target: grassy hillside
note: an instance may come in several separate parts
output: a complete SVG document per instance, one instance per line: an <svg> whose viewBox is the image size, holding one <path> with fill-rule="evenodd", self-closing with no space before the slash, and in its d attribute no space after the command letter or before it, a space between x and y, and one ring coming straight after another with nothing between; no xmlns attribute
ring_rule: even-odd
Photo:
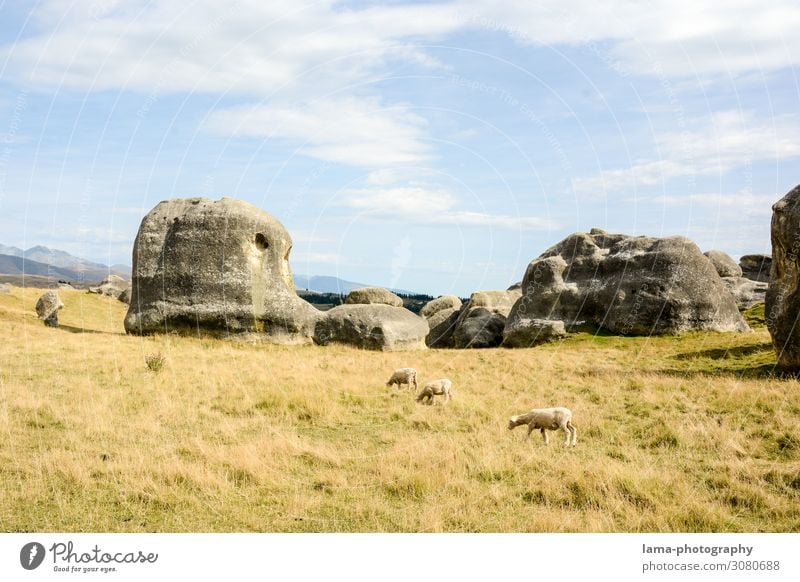
<svg viewBox="0 0 800 582"><path fill-rule="evenodd" d="M45 328L32 311L40 290L16 288L0 297L0 530L9 531L800 531L800 388L796 380L771 376L774 357L764 328L749 334L691 334L679 337L639 338L581 335L560 343L533 349L380 353L333 347L288 348L176 337L138 338L123 334L124 305L110 298L63 290L62 329ZM578 447L562 449L560 433L552 433L549 447L536 438L522 443L523 429L506 431L507 417L536 406L571 406L578 431ZM383 387L394 367L416 366L422 380L448 376L454 381L455 398L448 407L416 405L408 392ZM150 353L162 353L167 360L161 372L150 372L144 360Z"/></svg>

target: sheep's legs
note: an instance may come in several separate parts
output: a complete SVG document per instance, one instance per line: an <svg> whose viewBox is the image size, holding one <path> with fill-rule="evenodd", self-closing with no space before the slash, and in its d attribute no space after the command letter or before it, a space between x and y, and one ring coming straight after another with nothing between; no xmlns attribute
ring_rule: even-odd
<svg viewBox="0 0 800 582"><path fill-rule="evenodd" d="M541 432L542 436L545 444L549 444L549 438L545 429L543 428L542 427Z"/></svg>
<svg viewBox="0 0 800 582"><path fill-rule="evenodd" d="M565 435L565 439L564 446L569 446L572 434L572 431L566 425L562 427L562 429Z"/></svg>

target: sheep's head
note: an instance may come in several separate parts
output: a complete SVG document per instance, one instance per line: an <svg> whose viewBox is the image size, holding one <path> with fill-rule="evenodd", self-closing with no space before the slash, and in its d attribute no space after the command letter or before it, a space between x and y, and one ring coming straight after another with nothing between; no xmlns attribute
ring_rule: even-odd
<svg viewBox="0 0 800 582"><path fill-rule="evenodd" d="M509 418L508 429L510 430L514 429L517 425L518 420L518 416L513 416Z"/></svg>

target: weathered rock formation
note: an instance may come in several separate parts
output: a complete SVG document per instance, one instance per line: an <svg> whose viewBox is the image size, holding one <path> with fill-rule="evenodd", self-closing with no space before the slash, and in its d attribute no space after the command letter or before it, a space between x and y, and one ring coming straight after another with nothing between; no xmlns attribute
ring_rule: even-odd
<svg viewBox="0 0 800 582"><path fill-rule="evenodd" d="M121 277L112 274L107 277L97 286L88 288L89 293L95 293L119 299L121 294L130 288L130 283Z"/></svg>
<svg viewBox="0 0 800 582"><path fill-rule="evenodd" d="M321 345L336 343L346 344L365 349L390 351L426 349L425 339L429 330L427 321L404 308L380 304L344 304L331 309L315 323L314 341Z"/></svg>
<svg viewBox="0 0 800 582"><path fill-rule="evenodd" d="M289 234L280 222L267 213L245 202L229 198L218 200L192 198L163 201L148 213L142 221L134 245L130 305L125 321L126 331L136 334L170 332L252 337L278 343L307 343L311 341L315 323L323 315L296 295L288 260L292 244Z"/></svg>
<svg viewBox="0 0 800 582"><path fill-rule="evenodd" d="M751 280L768 283L770 279L770 273L772 261L772 257L768 255L759 254L743 255L739 264L742 270L743 276Z"/></svg>
<svg viewBox="0 0 800 582"><path fill-rule="evenodd" d="M655 238L610 234L594 229L591 233L575 233L549 249L529 264L522 284L523 295L509 314L507 326L511 331L523 326L522 320L560 320L569 328L580 326L605 329L614 333L630 335L676 333L689 330L744 331L749 329L740 314L731 294L726 290L714 267L693 242L683 237Z"/></svg>
<svg viewBox="0 0 800 582"><path fill-rule="evenodd" d="M765 301L765 296L768 285L767 283L755 281L742 277L723 277L722 280L726 288L733 296L739 309L744 310Z"/></svg>
<svg viewBox="0 0 800 582"><path fill-rule="evenodd" d="M742 269L731 257L722 251L715 250L711 250L704 253L704 254L712 263L720 277L742 277Z"/></svg>
<svg viewBox="0 0 800 582"><path fill-rule="evenodd" d="M60 299L56 291L51 290L44 293L38 300L35 306L35 309L38 317L43 320L46 326L54 327L58 327L58 311L65 306Z"/></svg>
<svg viewBox="0 0 800 582"><path fill-rule="evenodd" d="M797 186L774 204L771 226L772 259L769 286L766 293L765 318L777 356L778 365L787 370L795 372L800 370L800 186Z"/></svg>
<svg viewBox="0 0 800 582"><path fill-rule="evenodd" d="M502 342L506 319L513 306L521 296L520 291L483 291L472 294L468 303L463 305L453 327L452 344L454 348L477 348L498 347Z"/></svg>
<svg viewBox="0 0 800 582"><path fill-rule="evenodd" d="M559 339L566 336L566 329L563 321L559 320L533 319L518 317L507 322L503 332L503 346L514 348L530 347Z"/></svg>
<svg viewBox="0 0 800 582"><path fill-rule="evenodd" d="M421 309L420 313L423 317L428 318L443 310L450 309L454 309L459 310L462 306L462 302L456 295L443 295L426 303Z"/></svg>
<svg viewBox="0 0 800 582"><path fill-rule="evenodd" d="M438 311L426 319L430 328L430 330L426 338L426 343L428 347L437 348L454 348L453 334L460 313L460 309L452 308L448 308Z"/></svg>
<svg viewBox="0 0 800 582"><path fill-rule="evenodd" d="M393 293L382 287L367 287L352 290L345 299L345 304L383 304L395 307L403 307L403 302L401 298Z"/></svg>

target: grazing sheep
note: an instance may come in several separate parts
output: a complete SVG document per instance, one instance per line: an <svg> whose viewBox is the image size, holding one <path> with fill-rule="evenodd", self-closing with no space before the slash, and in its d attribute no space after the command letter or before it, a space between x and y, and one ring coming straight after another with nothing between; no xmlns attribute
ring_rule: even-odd
<svg viewBox="0 0 800 582"><path fill-rule="evenodd" d="M448 379L440 379L426 384L416 397L416 401L431 405L433 404L435 396L444 396L444 404L447 404L451 397L451 393L452 381Z"/></svg>
<svg viewBox="0 0 800 582"><path fill-rule="evenodd" d="M564 443L565 446L576 446L577 430L571 423L572 413L568 408L560 407L552 408L534 409L527 413L520 415L516 415L511 417L508 424L508 429L511 430L520 425L527 424L528 430L524 439L527 439L535 429L540 429L545 445L549 442L548 436L545 430L556 430L560 429L564 431L566 439Z"/></svg>
<svg viewBox="0 0 800 582"><path fill-rule="evenodd" d="M414 368L402 368L395 370L390 379L387 381L386 386L388 387L396 384L399 390L402 384L407 384L410 389L413 383L413 388L415 391L418 387L416 377L417 373Z"/></svg>

